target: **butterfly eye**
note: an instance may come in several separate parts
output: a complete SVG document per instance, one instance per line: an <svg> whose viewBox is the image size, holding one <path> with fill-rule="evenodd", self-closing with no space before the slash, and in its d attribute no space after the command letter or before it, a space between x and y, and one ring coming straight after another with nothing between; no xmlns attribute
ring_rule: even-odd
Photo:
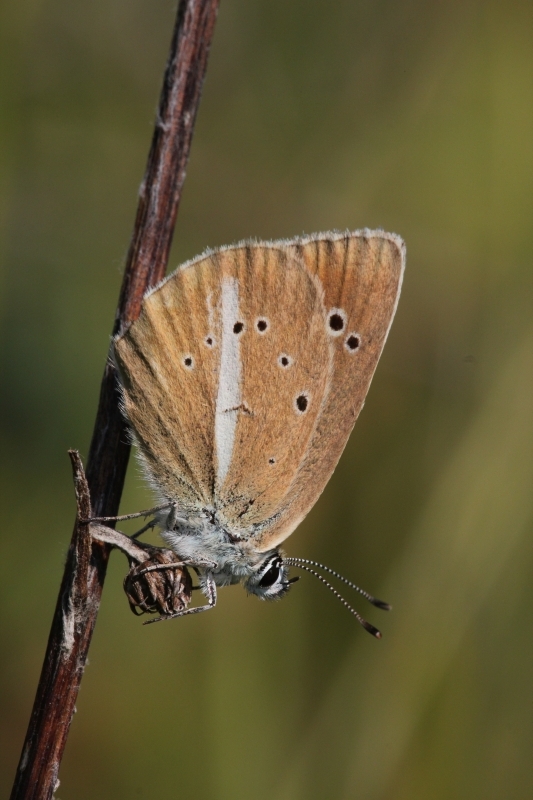
<svg viewBox="0 0 533 800"><path fill-rule="evenodd" d="M282 598L287 592L291 583L288 579L288 569L285 567L284 562L279 553L274 552L262 561L262 562L248 579L244 581L244 585L249 593L254 594L263 600L272 600Z"/></svg>
<svg viewBox="0 0 533 800"><path fill-rule="evenodd" d="M267 588L272 586L279 579L280 575L280 567L275 563L267 570L260 580L259 585L262 588Z"/></svg>

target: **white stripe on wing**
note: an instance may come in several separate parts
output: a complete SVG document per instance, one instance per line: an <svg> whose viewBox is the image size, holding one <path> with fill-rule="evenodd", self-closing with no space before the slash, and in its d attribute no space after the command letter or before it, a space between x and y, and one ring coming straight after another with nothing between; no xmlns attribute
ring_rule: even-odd
<svg viewBox="0 0 533 800"><path fill-rule="evenodd" d="M241 374L240 349L240 338L234 331L234 326L239 318L239 300L238 281L234 278L223 278L221 290L222 300L222 319L221 356L215 420L215 444L217 456L217 481L220 489L229 470L233 451L238 414L237 409L241 402L240 384Z"/></svg>

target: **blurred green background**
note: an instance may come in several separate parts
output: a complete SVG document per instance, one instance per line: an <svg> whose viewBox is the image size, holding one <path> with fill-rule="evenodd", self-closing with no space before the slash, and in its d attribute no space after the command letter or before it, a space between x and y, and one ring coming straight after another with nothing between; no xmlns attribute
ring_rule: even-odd
<svg viewBox="0 0 533 800"><path fill-rule="evenodd" d="M216 612L147 629L129 612L121 585L127 562L114 554L65 756L58 799L177 797L271 800L379 800L518 799L533 797L533 585L533 401L533 46L533 4L521 1L451 0L222 0L171 261L172 267L206 248L248 237L282 237L332 228L384 227L406 238L409 263L399 310L365 408L334 477L312 513L287 543L288 553L324 561L395 605L388 616L356 599L356 605L385 635L374 642L319 583L307 575L281 604L261 604L236 587L222 591ZM2 556L0 789L6 797L14 775L39 673L75 511L66 448L87 452L120 282L176 7L170 0L8 0L0 10L2 298L1 436ZM146 507L151 500L133 463L122 505L124 512Z"/></svg>

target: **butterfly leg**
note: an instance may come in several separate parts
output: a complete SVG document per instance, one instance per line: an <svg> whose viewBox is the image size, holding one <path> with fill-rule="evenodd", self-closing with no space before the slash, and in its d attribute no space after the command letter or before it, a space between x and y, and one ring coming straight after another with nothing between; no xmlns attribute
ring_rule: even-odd
<svg viewBox="0 0 533 800"><path fill-rule="evenodd" d="M130 520L155 514L160 511L170 509L166 522L166 527L172 529L176 523L177 517L176 502L171 502L138 512L123 515L104 517L92 517L87 520L82 520L82 522L112 522ZM136 539L149 530L155 527L158 523L156 519L151 520L140 529L130 536L131 539Z"/></svg>
<svg viewBox="0 0 533 800"><path fill-rule="evenodd" d="M168 516L166 520L166 530L173 530L177 520L177 506L174 501L170 506L170 510Z"/></svg>
<svg viewBox="0 0 533 800"><path fill-rule="evenodd" d="M134 533L129 537L132 539L136 539L148 530L153 529L157 524L157 520L153 519L147 523L139 530Z"/></svg>
<svg viewBox="0 0 533 800"><path fill-rule="evenodd" d="M183 559L185 560L160 564L153 564L139 571L138 575L140 576L149 572L180 568L190 566L195 568L198 567L214 569L217 565L216 562L208 560L204 561L193 559Z"/></svg>
<svg viewBox="0 0 533 800"><path fill-rule="evenodd" d="M211 572L206 572L206 589L208 604L178 612L170 615L146 621L145 625L151 624L156 622L169 620L191 614L195 614L209 610L215 607L217 599L217 592L216 585Z"/></svg>
<svg viewBox="0 0 533 800"><path fill-rule="evenodd" d="M93 517L81 520L82 523L95 522L123 521L142 517L146 517L163 510L171 508L175 508L175 503L169 502L164 504L148 509L142 511L124 515L113 516Z"/></svg>

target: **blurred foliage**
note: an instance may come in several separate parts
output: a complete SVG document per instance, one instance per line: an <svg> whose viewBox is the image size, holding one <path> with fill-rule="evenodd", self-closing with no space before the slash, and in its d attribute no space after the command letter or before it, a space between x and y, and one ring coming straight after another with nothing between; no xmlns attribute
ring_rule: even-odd
<svg viewBox="0 0 533 800"><path fill-rule="evenodd" d="M402 234L408 245L408 269L399 311L365 408L334 477L314 510L286 545L289 553L324 561L395 604L391 615L357 605L385 633L382 642L373 641L317 582L306 576L282 603L263 605L236 588L223 590L216 612L146 629L130 613L120 585L127 563L114 555L61 774L60 800L173 797L273 800L413 800L531 798L533 625L532 462L533 428L532 228L533 174L533 6L521 0L424 2L420 0L222 0L171 262L173 266L207 247L249 237L272 238L332 228L382 227ZM86 455L118 291L175 11L169 0L7 1L0 10L2 342L1 365L2 619L0 788L9 793L38 678L75 508L66 449L74 445ZM132 467L122 506L127 511L146 507L151 498Z"/></svg>

